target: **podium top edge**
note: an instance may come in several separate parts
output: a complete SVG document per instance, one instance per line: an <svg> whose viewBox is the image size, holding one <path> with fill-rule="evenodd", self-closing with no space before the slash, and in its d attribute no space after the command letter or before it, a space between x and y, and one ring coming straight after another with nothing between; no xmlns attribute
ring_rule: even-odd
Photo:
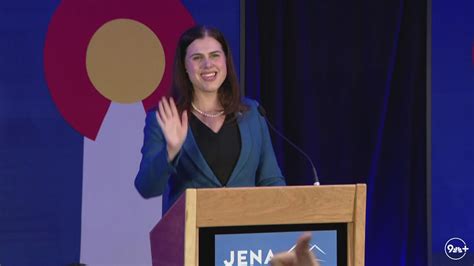
<svg viewBox="0 0 474 266"><path fill-rule="evenodd" d="M346 189L359 187L364 188L368 186L364 183L358 183L356 184L322 185L314 186L316 185L290 186L270 186L248 187L233 187L211 188L190 188L185 191L189 191L208 192L219 190L244 191L242 190L279 190L283 189L287 190L314 189L326 189L335 188Z"/></svg>

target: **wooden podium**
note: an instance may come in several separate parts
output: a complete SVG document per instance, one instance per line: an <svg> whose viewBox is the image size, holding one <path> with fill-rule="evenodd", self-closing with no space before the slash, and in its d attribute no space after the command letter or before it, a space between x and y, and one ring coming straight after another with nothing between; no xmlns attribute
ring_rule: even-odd
<svg viewBox="0 0 474 266"><path fill-rule="evenodd" d="M350 185L300 186L272 187L201 189L188 189L168 211L150 233L153 265L180 266L198 266L199 232L199 228L234 226L267 225L347 223L347 266L364 266L365 238L366 190L366 184Z"/></svg>

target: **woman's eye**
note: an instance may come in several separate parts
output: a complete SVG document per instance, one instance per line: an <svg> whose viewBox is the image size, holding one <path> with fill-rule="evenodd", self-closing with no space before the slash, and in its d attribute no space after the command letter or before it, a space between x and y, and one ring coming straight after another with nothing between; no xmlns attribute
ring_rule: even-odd
<svg viewBox="0 0 474 266"><path fill-rule="evenodd" d="M192 57L193 62L194 61L197 61L201 59L201 56L196 56Z"/></svg>

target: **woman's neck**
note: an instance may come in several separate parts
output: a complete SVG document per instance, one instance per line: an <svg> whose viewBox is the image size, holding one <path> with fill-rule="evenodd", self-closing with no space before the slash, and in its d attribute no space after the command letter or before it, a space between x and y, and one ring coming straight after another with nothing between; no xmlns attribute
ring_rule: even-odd
<svg viewBox="0 0 474 266"><path fill-rule="evenodd" d="M223 109L219 101L217 93L195 93L193 100L193 104L201 110L205 112L211 112L220 111Z"/></svg>

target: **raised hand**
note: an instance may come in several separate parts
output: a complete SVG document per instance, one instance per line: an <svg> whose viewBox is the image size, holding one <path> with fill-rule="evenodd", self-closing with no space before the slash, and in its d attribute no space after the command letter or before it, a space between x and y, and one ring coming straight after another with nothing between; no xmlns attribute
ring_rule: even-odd
<svg viewBox="0 0 474 266"><path fill-rule="evenodd" d="M168 157L168 161L172 161L175 157L181 148L185 140L187 134L188 126L188 119L187 112L183 111L182 115L180 117L173 98L169 98L169 102L165 96L160 101L158 105L158 111L156 112L156 116L158 123L161 128L165 138L167 145Z"/></svg>
<svg viewBox="0 0 474 266"><path fill-rule="evenodd" d="M311 239L311 234L306 231L297 241L296 246L294 250L288 253L287 252L278 254L272 258L271 263L272 266L320 266L316 258L313 254L309 249L309 243Z"/></svg>

